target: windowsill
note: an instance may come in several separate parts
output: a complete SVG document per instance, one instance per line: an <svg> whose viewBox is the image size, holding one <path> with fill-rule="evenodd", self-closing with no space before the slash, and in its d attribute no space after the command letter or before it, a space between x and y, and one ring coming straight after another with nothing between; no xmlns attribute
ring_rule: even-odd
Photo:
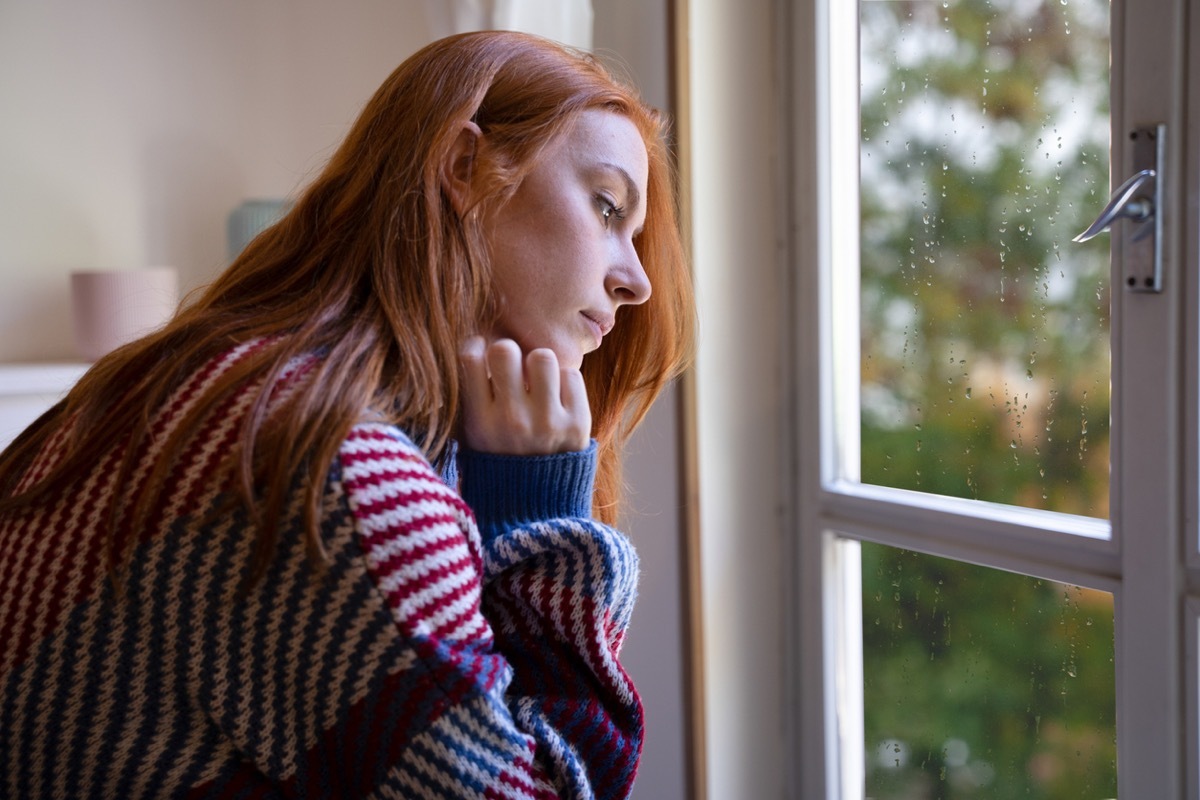
<svg viewBox="0 0 1200 800"><path fill-rule="evenodd" d="M71 362L48 362L46 363L20 363L0 364L0 398L36 394L54 394L59 397L64 393L90 368L91 364Z"/></svg>
<svg viewBox="0 0 1200 800"><path fill-rule="evenodd" d="M70 362L54 362L50 363L30 363L0 364L0 450L4 447L26 427L62 398L89 368L91 364Z"/></svg>

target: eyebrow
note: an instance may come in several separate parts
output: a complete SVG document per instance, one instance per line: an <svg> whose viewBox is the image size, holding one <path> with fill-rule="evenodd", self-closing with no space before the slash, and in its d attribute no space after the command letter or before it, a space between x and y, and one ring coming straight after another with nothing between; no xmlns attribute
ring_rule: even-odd
<svg viewBox="0 0 1200 800"><path fill-rule="evenodd" d="M638 187L632 177L626 169L619 165L611 162L601 162L600 167L605 170L617 173L625 183L626 203L631 209L639 206L641 201L641 195Z"/></svg>

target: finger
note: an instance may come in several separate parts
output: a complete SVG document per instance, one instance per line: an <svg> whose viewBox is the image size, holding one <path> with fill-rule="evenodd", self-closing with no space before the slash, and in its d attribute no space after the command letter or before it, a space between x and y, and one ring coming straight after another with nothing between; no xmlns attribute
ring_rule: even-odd
<svg viewBox="0 0 1200 800"><path fill-rule="evenodd" d="M540 348L532 351L525 357L525 375L529 388L530 399L540 418L546 421L550 414L556 411L561 404L560 387L560 372L557 357L551 349Z"/></svg>
<svg viewBox="0 0 1200 800"><path fill-rule="evenodd" d="M577 436L576 449L585 449L591 436L592 420L586 385L580 369L562 368L560 380L561 388L560 394L563 407L571 420Z"/></svg>
<svg viewBox="0 0 1200 800"><path fill-rule="evenodd" d="M491 399L492 395L491 385L489 380L486 356L487 344L483 336L473 336L465 340L460 348L459 356L463 377L463 388L468 397L476 402L482 402Z"/></svg>
<svg viewBox="0 0 1200 800"><path fill-rule="evenodd" d="M511 339L499 339L487 345L487 363L491 379L493 395L496 399L521 398L525 393L525 383L521 351L519 345Z"/></svg>

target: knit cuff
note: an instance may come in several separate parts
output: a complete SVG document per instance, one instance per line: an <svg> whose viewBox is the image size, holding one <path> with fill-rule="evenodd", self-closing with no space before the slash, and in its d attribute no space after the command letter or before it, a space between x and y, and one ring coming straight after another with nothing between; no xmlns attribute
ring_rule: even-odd
<svg viewBox="0 0 1200 800"><path fill-rule="evenodd" d="M593 439L586 450L542 456L523 456L488 454L462 449L458 453L462 497L472 509L485 542L515 527L533 522L557 518L590 518L592 497L597 461L597 443Z"/></svg>

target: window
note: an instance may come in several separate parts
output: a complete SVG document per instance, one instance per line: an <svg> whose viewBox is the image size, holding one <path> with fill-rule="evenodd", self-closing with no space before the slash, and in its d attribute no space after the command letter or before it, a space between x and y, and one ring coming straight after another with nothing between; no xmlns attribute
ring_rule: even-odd
<svg viewBox="0 0 1200 800"><path fill-rule="evenodd" d="M832 798L1167 797L1200 797L1196 776L1198 518L1197 246L1196 167L1184 113L1189 33L1181 0L918 0L823 1L791 18L796 95L818 97L815 165L797 163L796 194L816 183L819 256L797 255L800 364L819 365L820 382L797 382L800 439L820 440L820 450L801 452L798 580L821 590L801 592L795 659L799 689L799 796ZM1113 188L1145 168L1155 170L1131 194L1140 200L1162 186L1154 216L1142 220L1133 206L1102 237L1072 241L1104 208Z"/></svg>

